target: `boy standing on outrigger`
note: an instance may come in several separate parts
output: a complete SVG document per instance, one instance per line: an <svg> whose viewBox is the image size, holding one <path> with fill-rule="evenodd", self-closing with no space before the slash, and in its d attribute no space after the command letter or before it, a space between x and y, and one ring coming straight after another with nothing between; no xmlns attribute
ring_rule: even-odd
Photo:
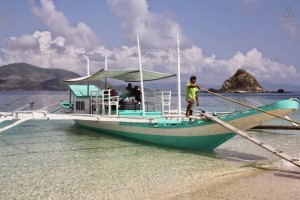
<svg viewBox="0 0 300 200"><path fill-rule="evenodd" d="M187 82L186 89L186 99L188 104L187 106L186 113L186 117L188 117L192 115L193 113L193 108L196 101L196 106L200 105L199 104L198 97L198 90L202 89L201 88L201 86L197 85L196 82L196 78L195 76L191 76L190 78L190 82Z"/></svg>

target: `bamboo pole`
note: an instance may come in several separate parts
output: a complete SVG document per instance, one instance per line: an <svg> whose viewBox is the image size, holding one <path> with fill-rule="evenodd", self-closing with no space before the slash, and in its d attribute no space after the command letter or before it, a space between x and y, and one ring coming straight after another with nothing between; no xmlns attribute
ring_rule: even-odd
<svg viewBox="0 0 300 200"><path fill-rule="evenodd" d="M230 101L244 106L247 107L251 108L258 111L271 115L278 118L282 119L286 121L300 125L300 123L290 119L285 118L267 111L265 111L259 108L251 106L241 102L235 100L224 96L210 91L203 88L200 89L206 92L217 96Z"/></svg>
<svg viewBox="0 0 300 200"><path fill-rule="evenodd" d="M282 151L275 148L270 145L267 144L252 136L251 136L245 132L233 126L228 123L223 121L218 118L213 116L210 114L206 113L202 113L202 115L209 119L226 128L236 133L246 139L261 147L277 156L282 158L287 161L299 167L300 167L300 162L298 158L293 158Z"/></svg>

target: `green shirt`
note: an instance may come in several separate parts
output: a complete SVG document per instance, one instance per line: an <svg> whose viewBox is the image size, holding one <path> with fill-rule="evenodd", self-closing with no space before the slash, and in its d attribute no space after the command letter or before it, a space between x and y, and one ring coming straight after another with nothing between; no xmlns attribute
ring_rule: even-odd
<svg viewBox="0 0 300 200"><path fill-rule="evenodd" d="M186 89L186 99L196 100L196 94L199 89L196 87L192 88L188 87L192 84L189 82L187 82Z"/></svg>

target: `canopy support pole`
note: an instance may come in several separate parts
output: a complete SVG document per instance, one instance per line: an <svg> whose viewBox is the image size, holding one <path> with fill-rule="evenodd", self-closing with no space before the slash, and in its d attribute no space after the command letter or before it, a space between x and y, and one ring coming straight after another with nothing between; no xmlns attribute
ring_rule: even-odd
<svg viewBox="0 0 300 200"><path fill-rule="evenodd" d="M145 103L144 90L143 75L142 69L141 54L139 39L138 35L137 33L137 37L138 53L139 61L140 77L141 88L142 104L142 116L145 117Z"/></svg>

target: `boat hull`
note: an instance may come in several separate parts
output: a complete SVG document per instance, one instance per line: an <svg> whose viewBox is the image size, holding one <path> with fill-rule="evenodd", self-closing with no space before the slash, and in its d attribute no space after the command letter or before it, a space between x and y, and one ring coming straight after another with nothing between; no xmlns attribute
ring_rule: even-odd
<svg viewBox="0 0 300 200"><path fill-rule="evenodd" d="M124 122L109 122L97 121L75 120L76 123L84 127L96 130L102 133L107 133L139 140L167 146L198 150L212 150L236 135L235 133L207 119L199 119L190 124L188 120L177 122L173 120L163 119L155 123L129 123L125 122L126 118L125 117ZM243 112L236 113L222 117L220 119L239 129L244 130L262 124L275 118L274 116L251 109ZM289 114L298 109L298 102L286 100L262 107L265 110L279 116L284 116Z"/></svg>
<svg viewBox="0 0 300 200"><path fill-rule="evenodd" d="M157 134L145 133L145 128L139 132L134 132L136 129L132 127L126 127L125 129L122 127L116 128L119 124L110 124L110 126L115 128L111 128L105 127L109 124L105 123L105 124L98 122L90 122L86 121L76 120L75 122L79 125L86 128L91 129L98 131L102 133L107 133L120 136L138 140L166 146L181 148L199 150L211 150L215 148L230 139L236 135L235 133L227 133L207 135L178 135L175 134L171 135L164 134L167 130L160 130L158 131L153 128L147 128L156 133ZM188 131L184 129L180 131Z"/></svg>

